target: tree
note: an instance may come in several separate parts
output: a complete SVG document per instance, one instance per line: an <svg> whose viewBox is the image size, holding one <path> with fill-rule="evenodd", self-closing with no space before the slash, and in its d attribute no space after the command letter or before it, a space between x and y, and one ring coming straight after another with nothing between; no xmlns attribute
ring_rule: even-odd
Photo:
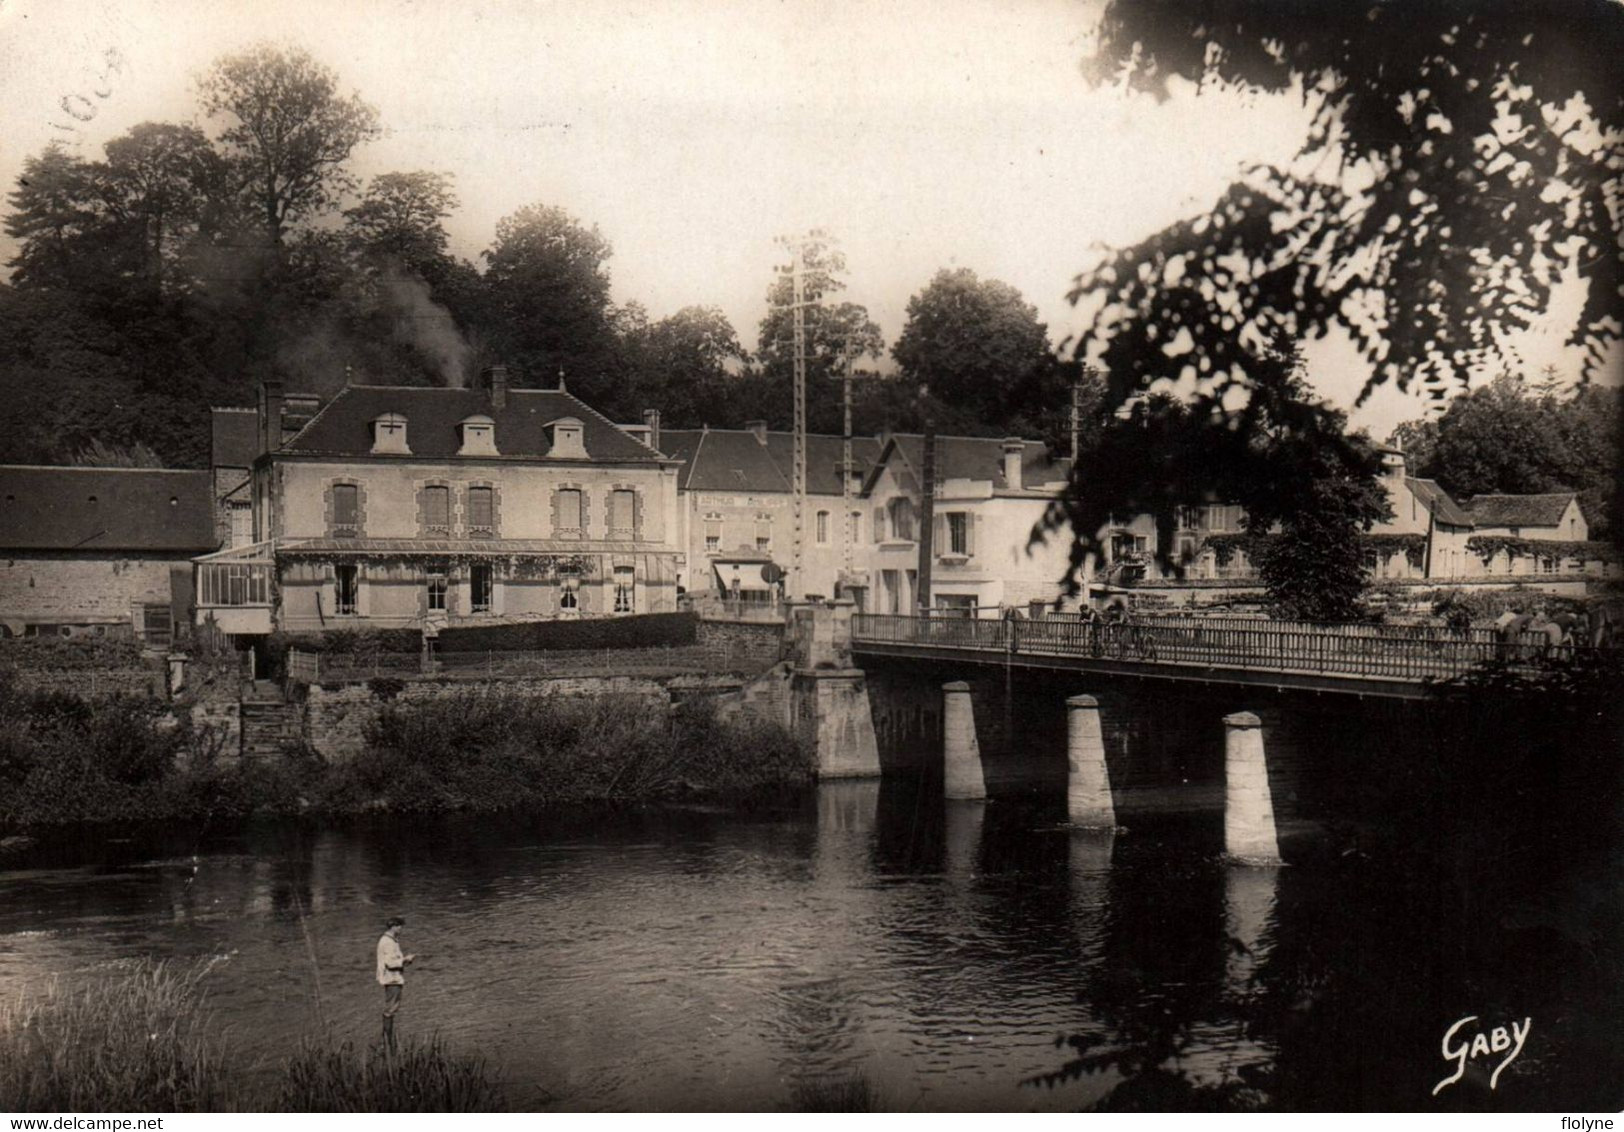
<svg viewBox="0 0 1624 1132"><path fill-rule="evenodd" d="M1054 373L1054 359L1047 340L1047 329L1032 306L1010 285L994 279L981 280L969 268L943 269L907 305L907 321L892 351L902 376L914 384L927 386L931 394L969 419L1002 426L1029 406L1020 403L1030 398L1042 402L1044 391L1033 389Z"/></svg>
<svg viewBox="0 0 1624 1132"><path fill-rule="evenodd" d="M447 254L448 236L443 223L459 205L450 174L418 171L407 173L385 173L372 178L358 205L345 211L347 233L359 251L370 257L389 257L433 284L446 274L450 260Z"/></svg>
<svg viewBox="0 0 1624 1132"><path fill-rule="evenodd" d="M1453 494L1468 498L1481 493L1535 493L1569 490L1577 491L1594 535L1603 536L1612 528L1618 501L1620 391L1598 386L1581 388L1568 397L1534 391L1517 375L1503 374L1490 383L1452 400L1446 412L1435 421L1407 422L1394 431L1394 438L1403 440L1409 463L1423 476L1436 479Z"/></svg>
<svg viewBox="0 0 1624 1132"><path fill-rule="evenodd" d="M639 405L658 407L667 427L690 428L713 423L720 425L729 420L729 401L734 375L748 359L732 326L720 308L689 306L656 323L631 326L625 336L632 358L634 398Z"/></svg>
<svg viewBox="0 0 1624 1132"><path fill-rule="evenodd" d="M1620 332L1619 131L1624 125L1624 89L1616 80L1617 60L1624 48L1624 9L1609 0L1530 0L1526 3L1469 6L1443 0L1369 0L1358 4L1288 5L1271 0L1114 0L1106 10L1090 70L1161 97L1175 79L1307 92L1315 113L1304 148L1289 168L1251 168L1209 212L1104 257L1078 278L1072 298L1097 304L1081 348L1107 365L1116 401L1162 377L1244 382L1238 363L1278 331L1298 340L1343 325L1374 370L1371 381L1420 382L1438 396L1460 388L1469 372L1517 367L1506 336L1542 311L1564 270L1588 282L1588 300L1572 337L1588 346L1593 363Z"/></svg>
<svg viewBox="0 0 1624 1132"><path fill-rule="evenodd" d="M885 347L882 332L862 304L828 301L845 288L846 260L830 240L814 240L805 245L802 286L805 363L809 430L816 432L838 431L842 426L841 387L848 349L854 370L881 357ZM739 389L745 402L756 410L749 416L767 420L776 427L791 427L793 415L794 336L794 285L788 270L781 268L767 291L768 313L759 326L757 359L761 372Z"/></svg>
<svg viewBox="0 0 1624 1132"><path fill-rule="evenodd" d="M1073 468L1067 491L1052 505L1034 541L1053 531L1069 530L1072 539L1070 583L1075 586L1100 556L1114 517L1148 514L1158 519L1158 558L1171 561L1175 518L1180 508L1210 503L1237 503L1246 509L1248 534L1257 535L1265 581L1275 606L1286 614L1341 621L1357 615L1356 598L1365 584L1357 537L1391 512L1379 482L1380 456L1363 436L1347 434L1345 414L1311 396L1302 377L1300 358L1291 344L1278 340L1267 350L1245 356L1252 379L1243 402L1226 405L1214 389L1199 390L1184 400L1161 392L1139 397L1116 412L1102 402Z"/></svg>
<svg viewBox="0 0 1624 1132"><path fill-rule="evenodd" d="M16 188L7 197L11 206L4 229L20 245L11 263L14 284L24 287L89 287L99 285L106 272L106 245L97 239L103 222L95 167L54 144L36 156L27 158Z"/></svg>
<svg viewBox="0 0 1624 1132"><path fill-rule="evenodd" d="M561 208L536 204L525 207L498 222L493 246L483 254L487 264L483 279L484 303L482 321L500 353L531 383L552 385L562 369L575 390L603 407L619 392L606 368L614 358L614 338L607 266L613 248L596 226L585 226Z"/></svg>
<svg viewBox="0 0 1624 1132"><path fill-rule="evenodd" d="M261 43L217 61L199 82L201 106L207 116L229 120L218 139L234 166L237 182L272 246L281 248L288 226L318 216L334 207L356 181L344 168L356 147L380 134L376 112L355 94L341 96L336 74L301 49Z"/></svg>
<svg viewBox="0 0 1624 1132"><path fill-rule="evenodd" d="M127 134L106 144L106 163L101 169L101 195L109 214L139 240L141 275L153 290L162 292L167 284L177 285L178 264L191 241L224 216L220 204L228 182L225 162L196 127L146 122L131 129Z"/></svg>

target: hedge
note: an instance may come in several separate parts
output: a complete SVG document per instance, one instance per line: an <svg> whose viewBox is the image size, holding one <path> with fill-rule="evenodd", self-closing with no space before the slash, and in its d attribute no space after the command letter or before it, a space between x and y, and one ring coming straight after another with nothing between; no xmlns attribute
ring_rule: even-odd
<svg viewBox="0 0 1624 1132"><path fill-rule="evenodd" d="M438 649L448 652L468 651L575 650L613 648L642 648L690 645L696 643L698 618L692 611L582 620L558 620L447 628L438 633Z"/></svg>
<svg viewBox="0 0 1624 1132"><path fill-rule="evenodd" d="M143 663L142 644L132 636L102 637L80 636L65 638L40 636L0 639L0 666L14 666L22 670L57 672L140 668Z"/></svg>

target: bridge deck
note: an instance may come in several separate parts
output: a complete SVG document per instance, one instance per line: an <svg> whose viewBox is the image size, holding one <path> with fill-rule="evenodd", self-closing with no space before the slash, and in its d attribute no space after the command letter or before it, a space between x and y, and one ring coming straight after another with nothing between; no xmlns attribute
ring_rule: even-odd
<svg viewBox="0 0 1624 1132"><path fill-rule="evenodd" d="M1424 698L1429 683L1457 676L1484 662L1500 659L1516 662L1558 653L1571 655L1574 645L1552 646L1542 634L1527 634L1502 642L1492 630L1451 631L1421 627L1330 626L1259 620L1155 616L1117 625L1052 619L995 620L862 614L853 619L853 649L857 654L988 663L1167 679L1254 685L1413 699Z"/></svg>

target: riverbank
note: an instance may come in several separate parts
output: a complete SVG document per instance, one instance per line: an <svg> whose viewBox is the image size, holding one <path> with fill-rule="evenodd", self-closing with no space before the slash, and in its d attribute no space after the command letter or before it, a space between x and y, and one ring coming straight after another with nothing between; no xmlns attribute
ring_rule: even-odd
<svg viewBox="0 0 1624 1132"><path fill-rule="evenodd" d="M90 700L66 693L26 691L0 681L0 832L75 823L228 819L259 815L345 816L372 813L492 812L730 797L804 785L813 779L810 758L787 730L770 722L720 715L711 701L700 697L670 708L630 696L575 697L526 695L490 687L388 704L367 729L363 748L354 757L330 761L304 745L290 744L272 756L237 757L218 730L147 696Z"/></svg>
<svg viewBox="0 0 1624 1132"><path fill-rule="evenodd" d="M288 1112L505 1111L509 1106L505 1089L482 1057L450 1051L437 1037L425 1041L407 1040L393 1054L379 1045L362 1048L318 1034L301 1039L278 1064L265 1065L236 1053L221 1034L207 1006L208 979L215 960L184 967L146 960L69 988L55 981L18 997L0 1012L0 1093L17 1112L182 1112L271 1111Z"/></svg>

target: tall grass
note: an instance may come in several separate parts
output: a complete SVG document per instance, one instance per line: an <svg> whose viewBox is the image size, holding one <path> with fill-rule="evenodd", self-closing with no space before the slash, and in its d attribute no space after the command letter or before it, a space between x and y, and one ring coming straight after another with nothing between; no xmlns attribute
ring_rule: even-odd
<svg viewBox="0 0 1624 1132"><path fill-rule="evenodd" d="M275 1108L290 1112L494 1112L507 1110L505 1092L480 1055L459 1055L447 1050L437 1035L424 1042L406 1040L394 1054L377 1045L359 1050L350 1042L332 1045L308 1040L285 1066Z"/></svg>
<svg viewBox="0 0 1624 1132"><path fill-rule="evenodd" d="M232 1107L232 1086L226 1077L224 1047L212 1037L200 984L209 966L180 970L163 963L141 963L122 975L67 989L59 982L0 1007L0 1098L15 1111L212 1111Z"/></svg>
<svg viewBox="0 0 1624 1132"><path fill-rule="evenodd" d="M212 1024L203 985L213 961L181 969L163 962L145 961L70 989L58 980L0 1007L0 1102L13 1111L97 1112L344 1111L502 1111L507 1107L504 1090L481 1056L457 1055L435 1037L426 1042L407 1041L397 1053L314 1040L303 1041L271 1081L228 1050Z"/></svg>
<svg viewBox="0 0 1624 1132"><path fill-rule="evenodd" d="M792 1098L795 1110L803 1112L881 1112L886 1108L881 1092L863 1072L856 1072L844 1076L807 1079L797 1082L793 1089Z"/></svg>

